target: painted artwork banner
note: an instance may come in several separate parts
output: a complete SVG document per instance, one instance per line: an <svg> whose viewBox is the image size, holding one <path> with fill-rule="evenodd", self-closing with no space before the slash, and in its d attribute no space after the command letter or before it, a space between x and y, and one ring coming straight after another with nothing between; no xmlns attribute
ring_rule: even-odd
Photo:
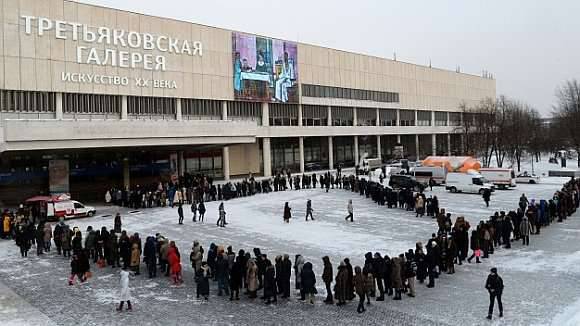
<svg viewBox="0 0 580 326"><path fill-rule="evenodd" d="M233 53L234 99L265 102L284 103L298 103L298 75L297 44L292 42L282 40L266 38L254 35L234 32L232 34Z"/></svg>
<svg viewBox="0 0 580 326"><path fill-rule="evenodd" d="M49 160L49 190L51 194L69 193L69 160Z"/></svg>

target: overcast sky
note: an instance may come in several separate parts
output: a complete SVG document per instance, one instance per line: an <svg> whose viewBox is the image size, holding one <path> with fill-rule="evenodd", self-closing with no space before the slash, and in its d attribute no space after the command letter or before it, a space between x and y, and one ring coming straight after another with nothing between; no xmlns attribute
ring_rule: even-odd
<svg viewBox="0 0 580 326"><path fill-rule="evenodd" d="M159 16L175 18L203 24L362 53L391 58L395 51L398 60L427 65L431 59L432 66L452 70L458 65L463 72L481 75L483 69L493 73L497 81L497 92L529 103L544 115L548 115L555 100L555 89L567 79L580 78L580 17L580 0L547 0L439 0L407 1L375 0L296 0L292 1L256 0L233 1L229 0L81 0L83 2Z"/></svg>

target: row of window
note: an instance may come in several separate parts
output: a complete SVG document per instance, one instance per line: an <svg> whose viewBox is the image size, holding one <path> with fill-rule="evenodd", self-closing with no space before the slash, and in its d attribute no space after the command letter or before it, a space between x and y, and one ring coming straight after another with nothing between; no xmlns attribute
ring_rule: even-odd
<svg viewBox="0 0 580 326"><path fill-rule="evenodd" d="M8 90L0 90L0 111L9 112L55 112L56 105L55 100L55 93L49 92L16 91Z"/></svg>
<svg viewBox="0 0 580 326"><path fill-rule="evenodd" d="M302 96L308 97L329 98L334 98L358 100L365 100L378 102L395 103L399 102L399 93L367 90L359 89L324 86L318 85L302 84Z"/></svg>
<svg viewBox="0 0 580 326"><path fill-rule="evenodd" d="M218 100L163 98L127 96L127 102L128 114L135 116L167 116L176 114L177 99L182 102L182 116L186 119L196 118L205 119L222 119L223 102ZM0 90L0 112L56 112L56 93L50 92ZM64 93L62 101L63 113L82 114L120 114L122 105L122 97L113 95L82 94L74 93ZM379 126L432 126L431 111L417 111L417 118L414 110L400 110L397 124L397 109L379 109ZM257 102L246 102L234 101L227 103L228 118L232 120L252 120L261 123L262 113L262 104ZM274 104L269 104L270 126L298 126L298 105ZM307 126L323 126L328 125L328 106L303 105L302 125ZM331 107L332 126L352 126L354 118L353 107ZM434 126L460 126L462 119L462 113L434 111ZM357 125L376 125L376 110L368 108L357 108ZM471 116L466 114L467 121Z"/></svg>

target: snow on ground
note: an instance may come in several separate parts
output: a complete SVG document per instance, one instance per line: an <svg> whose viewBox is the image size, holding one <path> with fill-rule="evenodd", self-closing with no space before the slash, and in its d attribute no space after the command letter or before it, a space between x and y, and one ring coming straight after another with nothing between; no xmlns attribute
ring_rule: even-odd
<svg viewBox="0 0 580 326"><path fill-rule="evenodd" d="M516 242L511 250L500 249L485 263L457 266L455 275L441 275L434 290L417 283L418 296L413 299L406 297L401 301L374 302L362 316L357 314L355 301L344 307L327 306L321 303L325 293L320 276L322 272L321 256L330 256L335 268L341 259L349 257L354 265L362 265L367 251L396 255L414 247L417 241L425 242L436 229L436 222L430 218L417 218L410 212L378 206L370 200L348 191L312 189L308 190L279 192L224 202L229 225L224 229L215 227L218 202L207 203L206 224L193 223L186 208L185 225L178 225L176 209L165 208L147 209L135 213L113 207L99 207L99 217L69 221L70 226L88 227L112 226L114 212L121 211L124 227L131 232L139 232L142 238L159 232L176 241L182 255L185 285L172 287L166 278L147 279L141 266L142 275L132 279L131 284L136 310L130 314L118 314L113 311L118 289L118 271L109 268L93 270L94 276L87 284L68 286L66 282L70 267L68 261L51 253L38 259L32 250L29 259L22 259L12 241L0 241L0 284L15 295L6 297L0 287L0 320L17 320L15 324L40 324L27 315L30 309L38 309L38 315L57 324L109 325L164 324L304 324L337 325L349 324L454 325L577 325L580 317L577 312L580 305L580 255L576 240L580 234L579 214L561 223L542 230L542 236L532 236L530 246L525 248ZM242 300L234 303L216 297L213 285L209 304L197 300L188 255L193 240L199 240L207 250L211 242L233 246L234 250L259 247L273 260L276 255L301 253L314 264L320 299L314 308L293 299L289 302L282 301L276 306L266 307L259 301ZM426 194L438 196L441 205L455 216L464 215L473 226L496 211L514 209L522 192L530 199L550 198L566 178L544 178L539 185L520 185L515 189L495 192L489 209L478 195L447 193L441 186ZM505 318L489 322L483 318L487 315L488 296L483 286L491 266L497 267L506 285L504 296ZM289 224L282 223L283 205L287 200L292 208L293 218ZM353 199L355 223L344 222L348 199ZM312 199L315 221L305 222L306 199ZM23 305L5 305L19 300ZM547 170L547 163L535 168Z"/></svg>

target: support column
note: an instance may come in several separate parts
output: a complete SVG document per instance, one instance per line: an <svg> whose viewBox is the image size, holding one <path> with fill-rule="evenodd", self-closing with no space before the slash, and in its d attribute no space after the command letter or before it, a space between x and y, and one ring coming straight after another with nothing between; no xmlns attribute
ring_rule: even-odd
<svg viewBox="0 0 580 326"><path fill-rule="evenodd" d="M228 146L224 146L222 150L222 164L224 180L229 182L230 178L230 165L229 152L229 148Z"/></svg>
<svg viewBox="0 0 580 326"><path fill-rule="evenodd" d="M262 139L263 143L262 149L263 159L263 172L265 177L271 177L272 175L271 153L270 138L264 138Z"/></svg>
<svg viewBox="0 0 580 326"><path fill-rule="evenodd" d="M447 134L447 155L450 156L451 156L451 134Z"/></svg>
<svg viewBox="0 0 580 326"><path fill-rule="evenodd" d="M299 153L300 169L300 173L304 173L305 171L305 167L304 148L304 137L299 137Z"/></svg>
<svg viewBox="0 0 580 326"><path fill-rule="evenodd" d="M415 117L414 120L414 124L412 125L417 126L418 124L418 111L416 110L414 110Z"/></svg>
<svg viewBox="0 0 580 326"><path fill-rule="evenodd" d="M359 153L358 140L358 136L354 136L354 146L355 166L358 165L359 161Z"/></svg>
<svg viewBox="0 0 580 326"><path fill-rule="evenodd" d="M56 103L55 119L60 120L64 119L63 118L63 100L62 98L63 94L61 93L56 93Z"/></svg>
<svg viewBox="0 0 580 326"><path fill-rule="evenodd" d="M328 119L327 124L328 126L332 126L332 111L331 106L328 106Z"/></svg>
<svg viewBox="0 0 580 326"><path fill-rule="evenodd" d="M222 101L222 120L228 120L228 104L226 100Z"/></svg>
<svg viewBox="0 0 580 326"><path fill-rule="evenodd" d="M185 172L185 164L184 153L183 151L179 151L178 154L178 174L179 176L183 176Z"/></svg>
<svg viewBox="0 0 580 326"><path fill-rule="evenodd" d="M262 126L269 126L269 106L267 102L263 102L265 103L262 103Z"/></svg>
<svg viewBox="0 0 580 326"><path fill-rule="evenodd" d="M378 107L376 110L376 126L380 126L380 110Z"/></svg>
<svg viewBox="0 0 580 326"><path fill-rule="evenodd" d="M332 136L328 136L328 152L329 168L330 170L334 169L334 165L333 150L333 138Z"/></svg>
<svg viewBox="0 0 580 326"><path fill-rule="evenodd" d="M357 108L355 107L353 107L353 126L357 126L358 125L357 116Z"/></svg>
<svg viewBox="0 0 580 326"><path fill-rule="evenodd" d="M396 126L400 126L400 109L397 109L396 112ZM400 136L398 136L399 138L398 142L400 143Z"/></svg>
<svg viewBox="0 0 580 326"><path fill-rule="evenodd" d="M377 158L382 159L381 146L381 136L379 135L375 136L377 137Z"/></svg>
<svg viewBox="0 0 580 326"><path fill-rule="evenodd" d="M396 140L397 144L401 144L401 135L399 134L397 135L396 136Z"/></svg>
<svg viewBox="0 0 580 326"><path fill-rule="evenodd" d="M415 144L416 160L420 159L419 158L420 151L419 140L419 136L417 133L415 136Z"/></svg>
<svg viewBox="0 0 580 326"><path fill-rule="evenodd" d="M463 134L461 134L460 137L461 151L461 155L466 155L467 153L466 154L465 143L465 139Z"/></svg>
<svg viewBox="0 0 580 326"><path fill-rule="evenodd" d="M299 104L298 107L298 126L303 126L303 109L302 104Z"/></svg>
<svg viewBox="0 0 580 326"><path fill-rule="evenodd" d="M130 187L130 170L129 157L128 159L127 157L123 159L123 183L125 190L128 190Z"/></svg>
<svg viewBox="0 0 580 326"><path fill-rule="evenodd" d="M176 120L180 121L183 120L182 113L182 102L180 98L176 99Z"/></svg>
<svg viewBox="0 0 580 326"><path fill-rule="evenodd" d="M435 119L435 111L431 111L431 126L434 127L436 126Z"/></svg>
<svg viewBox="0 0 580 326"><path fill-rule="evenodd" d="M436 134L432 134L432 155L435 156L437 155L437 136Z"/></svg>
<svg viewBox="0 0 580 326"><path fill-rule="evenodd" d="M122 96L121 114L121 120L127 120L128 118L128 111L127 96L123 95L125 96Z"/></svg>

